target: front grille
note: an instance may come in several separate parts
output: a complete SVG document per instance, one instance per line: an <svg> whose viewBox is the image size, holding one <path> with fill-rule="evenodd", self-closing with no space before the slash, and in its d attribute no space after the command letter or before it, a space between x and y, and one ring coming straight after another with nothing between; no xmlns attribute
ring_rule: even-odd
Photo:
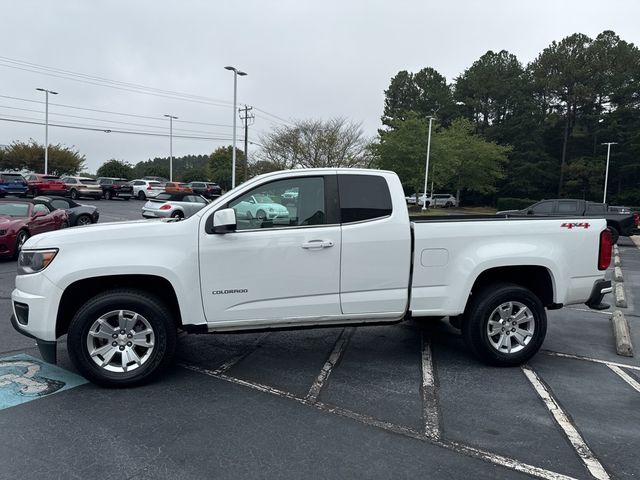
<svg viewBox="0 0 640 480"><path fill-rule="evenodd" d="M29 309L29 305L17 302L14 302L14 307L16 314L17 322L24 326L28 325Z"/></svg>

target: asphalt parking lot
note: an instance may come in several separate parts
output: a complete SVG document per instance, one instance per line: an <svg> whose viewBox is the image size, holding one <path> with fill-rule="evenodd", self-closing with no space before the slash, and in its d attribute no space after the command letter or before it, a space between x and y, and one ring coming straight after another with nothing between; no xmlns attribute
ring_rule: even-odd
<svg viewBox="0 0 640 480"><path fill-rule="evenodd" d="M577 306L549 312L549 331L542 351L524 368L491 368L478 363L465 348L459 332L443 321L428 324L409 322L388 326L228 335L180 335L176 364L158 381L140 388L110 391L85 383L74 374L62 340L58 349L60 372L68 386L51 394L33 395L24 403L0 409L0 478L298 478L622 478L640 478L640 352L634 358L616 356L610 318L612 310L596 312ZM0 390L15 369L40 359L33 341L16 333L9 323L11 293L15 274L15 261L0 261ZM635 347L640 349L640 315L634 305L640 304L640 250L626 237L619 244L629 308L623 310L630 324ZM89 202L99 206L102 222L141 218L139 200ZM14 370L3 372L12 361Z"/></svg>

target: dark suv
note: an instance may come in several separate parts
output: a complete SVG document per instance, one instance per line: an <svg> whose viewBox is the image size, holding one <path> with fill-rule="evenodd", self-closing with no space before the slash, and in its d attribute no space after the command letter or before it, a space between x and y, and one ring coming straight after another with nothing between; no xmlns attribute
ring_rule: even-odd
<svg viewBox="0 0 640 480"><path fill-rule="evenodd" d="M203 196L208 199L213 199L218 197L222 194L222 190L220 186L215 183L211 182L203 182L195 181L188 184L188 185L192 190L193 192Z"/></svg>
<svg viewBox="0 0 640 480"><path fill-rule="evenodd" d="M7 195L17 195L22 197L26 196L28 189L27 183L21 174L13 172L4 172L0 174L0 198L1 198Z"/></svg>
<svg viewBox="0 0 640 480"><path fill-rule="evenodd" d="M106 200L110 200L114 198L122 198L125 200L129 200L133 195L133 189L128 180L121 178L100 178L99 182L103 192L103 195Z"/></svg>

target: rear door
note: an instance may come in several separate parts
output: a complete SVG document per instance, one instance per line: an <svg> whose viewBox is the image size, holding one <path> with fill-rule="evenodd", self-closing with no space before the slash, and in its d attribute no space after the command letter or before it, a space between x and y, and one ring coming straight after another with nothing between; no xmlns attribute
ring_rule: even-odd
<svg viewBox="0 0 640 480"><path fill-rule="evenodd" d="M302 174L298 177L289 177L272 181L250 189L242 190L223 207L236 208L237 231L224 234L208 233L213 217L213 211L202 219L200 243L200 272L203 304L208 323L231 322L235 325L248 322L255 327L263 323L313 322L330 320L340 315L340 265L341 231L338 219L336 174ZM260 218L241 208L252 198L261 198L265 215ZM280 201L282 194L290 189L299 193L296 202L285 206Z"/></svg>
<svg viewBox="0 0 640 480"><path fill-rule="evenodd" d="M341 220L342 224L341 309L344 315L373 314L401 314L407 309L411 258L411 235L408 215L403 195L399 194L392 197L388 182L395 182L394 191L402 192L402 188L396 176L386 175L339 173L338 178Z"/></svg>

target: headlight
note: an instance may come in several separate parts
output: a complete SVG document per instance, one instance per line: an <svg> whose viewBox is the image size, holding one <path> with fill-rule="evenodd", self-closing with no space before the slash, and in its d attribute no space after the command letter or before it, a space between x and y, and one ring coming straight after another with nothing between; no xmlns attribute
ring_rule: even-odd
<svg viewBox="0 0 640 480"><path fill-rule="evenodd" d="M48 249L46 250L22 250L19 256L17 268L18 275L23 275L37 273L45 269L53 260L58 253L58 249Z"/></svg>

